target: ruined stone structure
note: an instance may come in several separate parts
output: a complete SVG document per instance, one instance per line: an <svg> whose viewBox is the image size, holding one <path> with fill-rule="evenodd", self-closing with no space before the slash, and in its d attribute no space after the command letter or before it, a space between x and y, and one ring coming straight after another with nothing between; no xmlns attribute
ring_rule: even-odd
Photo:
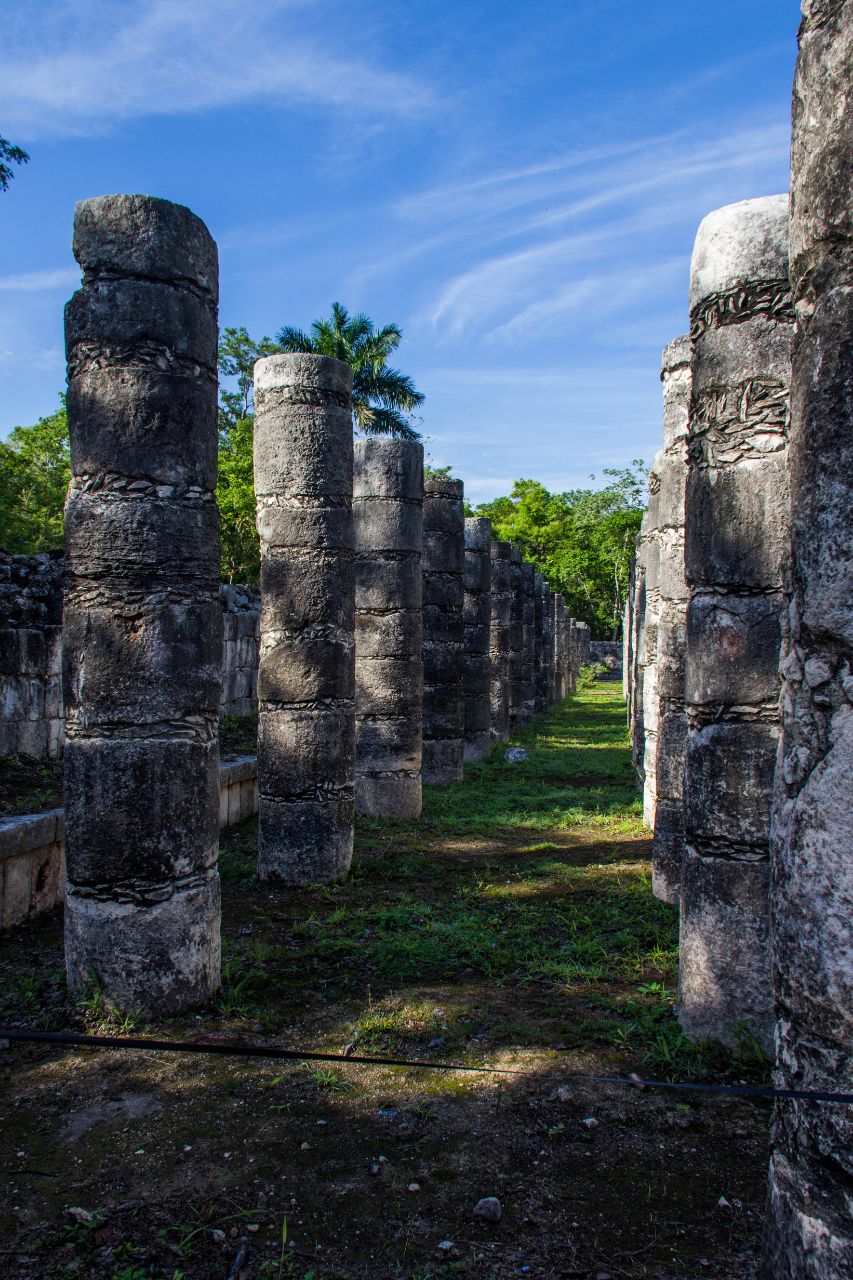
<svg viewBox="0 0 853 1280"><path fill-rule="evenodd" d="M484 518L466 518L464 525L464 762L474 763L484 758L490 746L491 693L490 619L491 561L490 555L491 535L491 520Z"/></svg>
<svg viewBox="0 0 853 1280"><path fill-rule="evenodd" d="M544 579L542 573L536 572L534 578L534 612L533 659L534 714L539 717L547 707L547 690L543 675L545 670L544 661L544 642L545 638L544 627Z"/></svg>
<svg viewBox="0 0 853 1280"><path fill-rule="evenodd" d="M849 178L853 169L853 0L806 0L794 92L791 212L791 277L797 322L793 351L790 463L793 521L793 590L789 597L783 659L782 737L775 783L772 825L771 939L777 1018L776 1082L780 1087L853 1092L853 821L853 443L853 208ZM843 1280L853 1272L853 1108L787 1100L776 1103L765 1248L765 1275L776 1280Z"/></svg>
<svg viewBox="0 0 853 1280"><path fill-rule="evenodd" d="M684 849L683 783L686 750L687 724L684 703L684 677L686 650L686 622L688 593L684 565L684 516L687 469L687 442L691 377L691 349L689 336L683 336L668 344L662 355L664 449L659 456L657 507L657 668L655 684L656 704L653 712L656 725L654 837L653 856L653 890L657 897L674 904L679 902L681 865Z"/></svg>
<svg viewBox="0 0 853 1280"><path fill-rule="evenodd" d="M220 983L219 887L217 857L219 798L217 729L223 620L219 600L219 525L214 493L217 452L217 249L204 224L186 208L150 197L117 195L84 201L75 210L73 250L83 272L83 284L65 308L72 477L65 513L66 560L63 635L65 749L66 961L70 988L80 993L96 980L109 1007L175 1014L208 1000Z"/></svg>
<svg viewBox="0 0 853 1280"><path fill-rule="evenodd" d="M511 737L520 728L523 720L524 682L524 603L522 583L522 555L518 548L512 546L510 558L510 591L511 595L509 657L509 724Z"/></svg>
<svg viewBox="0 0 853 1280"><path fill-rule="evenodd" d="M690 1035L733 1042L741 1022L769 1049L773 1038L768 941L768 848L771 792L778 737L779 653L783 591L788 575L788 488L786 458L792 314L788 281L787 196L775 196L732 205L708 215L700 226L692 259L690 293L693 368L686 503L685 564L689 588L685 698L688 727L684 797L686 849L682 868L679 1018Z"/></svg>
<svg viewBox="0 0 853 1280"><path fill-rule="evenodd" d="M265 357L255 365L255 487L261 550L261 640L258 691L259 877L294 885L335 881L347 872L352 856L354 799L354 580L352 507L353 461L350 367L342 362L317 355L291 354Z"/></svg>
<svg viewBox="0 0 853 1280"><path fill-rule="evenodd" d="M562 595L558 593L554 595L553 606L553 629L554 641L553 662L554 684L554 699L557 704L567 696L565 673L566 635L566 620L565 607Z"/></svg>
<svg viewBox="0 0 853 1280"><path fill-rule="evenodd" d="M462 780L463 770L465 718L464 690L464 515L462 482L439 475L427 475L424 480L423 611L424 696L423 701L423 779L426 784L443 785Z"/></svg>
<svg viewBox="0 0 853 1280"><path fill-rule="evenodd" d="M357 440L354 447L353 513L355 552L356 809L360 813L383 817L414 818L421 814L421 787L423 675L422 632L423 446L413 441L377 437Z"/></svg>
<svg viewBox="0 0 853 1280"><path fill-rule="evenodd" d="M659 592L658 585L660 550L659 521L660 472L663 454L658 453L653 460L650 471L648 505L641 524L640 538L642 549L644 617L641 634L638 638L638 678L641 688L638 692L638 705L641 717L636 736L636 749L643 781L643 816L645 824L653 828L655 824L657 736L658 729L657 646L659 611Z"/></svg>
<svg viewBox="0 0 853 1280"><path fill-rule="evenodd" d="M490 545L491 577L490 602L490 658L491 670L490 693L490 736L492 740L505 741L509 738L509 673L511 597L510 570L511 547L509 543L492 541Z"/></svg>
<svg viewBox="0 0 853 1280"><path fill-rule="evenodd" d="M542 606L542 668L541 679L543 706L543 710L549 709L554 704L553 677L553 593L550 587L546 584L543 589Z"/></svg>
<svg viewBox="0 0 853 1280"><path fill-rule="evenodd" d="M523 658L522 669L522 723L531 723L535 717L536 711L535 684L535 582L536 572L532 564L523 563L521 585L522 591Z"/></svg>

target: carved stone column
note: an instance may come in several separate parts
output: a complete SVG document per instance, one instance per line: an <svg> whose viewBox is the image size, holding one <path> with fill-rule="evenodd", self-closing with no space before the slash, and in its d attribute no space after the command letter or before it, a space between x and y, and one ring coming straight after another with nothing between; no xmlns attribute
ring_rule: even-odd
<svg viewBox="0 0 853 1280"><path fill-rule="evenodd" d="M657 685L656 800L653 855L653 890L656 896L675 905L679 902L681 867L684 850L683 782L686 748L687 726L684 702L684 674L686 651L686 622L688 591L684 566L684 509L687 472L687 441L691 379L691 340L686 336L674 340L663 351L661 374L664 400L664 444L659 471L660 487L658 497L658 572L659 616L657 634Z"/></svg>
<svg viewBox="0 0 853 1280"><path fill-rule="evenodd" d="M542 678L545 702L544 709L548 710L554 703L553 676L553 592L546 583L543 589L542 652L542 665L543 671Z"/></svg>
<svg viewBox="0 0 853 1280"><path fill-rule="evenodd" d="M532 564L524 563L522 567L522 607L523 637L522 680L522 723L531 723L535 717L535 585L536 570Z"/></svg>
<svg viewBox="0 0 853 1280"><path fill-rule="evenodd" d="M547 688L545 678L544 651L544 579L542 573L536 572L534 582L534 712L537 717L544 713L547 705Z"/></svg>
<svg viewBox="0 0 853 1280"><path fill-rule="evenodd" d="M492 541L490 545L491 575L490 606L490 651L491 673L490 698L491 711L490 734L492 740L505 741L509 738L509 668L511 600L510 567L511 548L509 543Z"/></svg>
<svg viewBox="0 0 853 1280"><path fill-rule="evenodd" d="M434 786L461 781L463 774L464 726L464 585L464 514L462 481L427 474L424 481L423 632L424 674L423 731L423 781Z"/></svg>
<svg viewBox="0 0 853 1280"><path fill-rule="evenodd" d="M465 722L464 759L467 763L479 762L487 754L490 744L491 698L491 658L490 654L491 522L488 518L466 518L464 528L465 550L464 573L464 688Z"/></svg>
<svg viewBox="0 0 853 1280"><path fill-rule="evenodd" d="M355 688L356 712L355 796L357 813L390 818L417 818L421 813L422 705L423 700L422 599L423 447L418 442L384 437L358 439L354 446L353 514L355 550Z"/></svg>
<svg viewBox="0 0 853 1280"><path fill-rule="evenodd" d="M853 208L850 179L853 168L853 0L806 0L794 90L791 213L791 276L797 321L793 350L790 462L793 520L793 590L789 597L783 662L782 739L776 775L772 825L771 941L777 1014L776 1084L785 1088L853 1092L853 565ZM765 1275L776 1280L844 1280L853 1274L853 1107L785 1100L776 1103L765 1248Z"/></svg>
<svg viewBox="0 0 853 1280"><path fill-rule="evenodd" d="M204 224L184 207L146 196L117 195L84 201L76 207L73 246L84 281L65 309L72 475L65 516L66 571L63 628L65 745L66 957L70 990L80 992L97 981L108 1007L173 1015L205 1001L220 987L217 722L221 688L222 614L219 599L219 525L215 497L217 442L217 250Z"/></svg>
<svg viewBox="0 0 853 1280"><path fill-rule="evenodd" d="M524 627L524 604L522 582L522 557L519 549L512 547L510 562L510 579L511 601L510 627L509 678L509 710L510 736L514 735L522 723L523 705Z"/></svg>
<svg viewBox="0 0 853 1280"><path fill-rule="evenodd" d="M254 451L257 522L261 540L261 623L258 689L259 877L292 885L333 882L347 873L352 857L354 798L354 571L352 510L353 464L350 367L334 359L310 354L283 354L262 358L255 366L255 422Z"/></svg>
<svg viewBox="0 0 853 1280"><path fill-rule="evenodd" d="M789 419L790 350L792 314L788 284L788 197L776 196L738 203L710 214L700 226L693 255L690 292L693 363L685 533L685 566L689 587L685 695L688 729L684 791L686 850L682 871L679 1018L690 1036L733 1042L741 1022L769 1049L773 1023L768 944L768 847L772 780L779 733L779 654L783 591L789 572L789 501L786 456Z"/></svg>

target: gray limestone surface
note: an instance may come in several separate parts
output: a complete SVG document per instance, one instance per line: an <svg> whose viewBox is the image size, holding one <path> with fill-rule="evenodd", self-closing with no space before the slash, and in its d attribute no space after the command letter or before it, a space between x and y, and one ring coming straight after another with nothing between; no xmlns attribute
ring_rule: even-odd
<svg viewBox="0 0 853 1280"><path fill-rule="evenodd" d="M71 991L81 992L97 981L110 1008L176 1014L208 1000L220 985L220 901L217 863L219 802L217 724L221 687L222 615L219 599L219 525L215 497L217 433L217 249L204 224L186 208L146 196L116 195L84 201L75 209L74 250L84 281L65 309L72 478L66 506L63 630L63 689L65 716L66 963Z"/></svg>
<svg viewBox="0 0 853 1280"><path fill-rule="evenodd" d="M490 600L490 736L492 740L505 741L509 736L509 668L511 600L510 570L511 548L509 543L492 541L490 545L491 577Z"/></svg>
<svg viewBox="0 0 853 1280"><path fill-rule="evenodd" d="M258 693L259 877L292 885L333 882L346 874L352 858L354 801L355 711L354 624L355 600L352 499L353 463L350 367L336 359L308 354L283 354L263 358L256 363L254 459L257 524L261 540L261 624Z"/></svg>
<svg viewBox="0 0 853 1280"><path fill-rule="evenodd" d="M684 689L688 589L684 569L684 522L689 404L691 385L691 347L688 335L671 341L663 351L662 363L664 446L660 460L658 506L658 616L657 631L655 801L652 888L656 896L675 905L679 902L681 865L684 852L683 782L687 734Z"/></svg>
<svg viewBox="0 0 853 1280"><path fill-rule="evenodd" d="M853 1092L853 573L853 200L853 0L806 0L794 90L791 213L791 277L797 322L793 348L790 462L793 520L793 574L783 652L782 729L771 824L771 945L776 1005L776 1084L783 1087ZM853 1274L853 1108L785 1099L776 1105L765 1239L765 1276L774 1280L844 1280Z"/></svg>
<svg viewBox="0 0 853 1280"><path fill-rule="evenodd" d="M535 669L536 650L535 633L535 586L536 572L533 564L523 563L522 568L522 612L523 634L522 669L522 723L531 723L536 716L536 692Z"/></svg>
<svg viewBox="0 0 853 1280"><path fill-rule="evenodd" d="M543 575L536 571L534 582L534 655L533 659L534 673L534 707L536 716L543 714L547 707L547 680L545 662L545 587Z"/></svg>
<svg viewBox="0 0 853 1280"><path fill-rule="evenodd" d="M483 759L490 747L491 693L490 622L491 559L491 521L486 518L465 518L464 533L464 704L465 716L464 761L473 763Z"/></svg>
<svg viewBox="0 0 853 1280"><path fill-rule="evenodd" d="M522 555L518 548L512 546L510 560L510 591L511 597L509 647L509 723L511 736L523 723L524 698L524 596L522 578Z"/></svg>
<svg viewBox="0 0 853 1280"><path fill-rule="evenodd" d="M463 774L465 722L464 677L464 511L462 482L443 476L427 474L424 480L423 535L423 648L424 670L423 727L423 781L434 786L461 781Z"/></svg>
<svg viewBox="0 0 853 1280"><path fill-rule="evenodd" d="M355 556L356 812L380 817L415 818L421 814L421 786L423 675L422 632L423 449L418 442L376 436L354 442L353 516Z"/></svg>
<svg viewBox="0 0 853 1280"><path fill-rule="evenodd" d="M784 590L789 574L789 496L786 458L789 420L790 345L793 315L788 284L788 196L773 196L726 207L707 216L698 231L691 276L692 381L685 516L685 571L689 588L685 680L687 735L684 787L685 853L682 866L679 1019L690 1036L734 1043L741 1023L770 1051L773 1021L768 940L768 849L772 779L778 741L778 665Z"/></svg>

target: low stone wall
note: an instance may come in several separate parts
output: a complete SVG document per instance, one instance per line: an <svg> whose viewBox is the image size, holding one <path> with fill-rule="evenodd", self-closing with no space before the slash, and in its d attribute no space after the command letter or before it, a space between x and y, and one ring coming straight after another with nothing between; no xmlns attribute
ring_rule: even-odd
<svg viewBox="0 0 853 1280"><path fill-rule="evenodd" d="M0 818L0 928L11 928L63 902L65 882L64 849L64 813L60 807L38 814ZM220 828L227 828L255 814L258 809L256 756L248 755L220 764Z"/></svg>
<svg viewBox="0 0 853 1280"><path fill-rule="evenodd" d="M623 662L623 646L621 642L603 641L592 641L588 644L591 664L602 665L608 669L609 677L621 679Z"/></svg>
<svg viewBox="0 0 853 1280"><path fill-rule="evenodd" d="M61 757L64 747L64 716L61 681L62 648L61 643L63 557L57 554L11 555L0 549L0 757L21 755L38 760ZM227 583L219 588L223 614L223 654L221 715L239 717L256 710L260 604L258 588Z"/></svg>

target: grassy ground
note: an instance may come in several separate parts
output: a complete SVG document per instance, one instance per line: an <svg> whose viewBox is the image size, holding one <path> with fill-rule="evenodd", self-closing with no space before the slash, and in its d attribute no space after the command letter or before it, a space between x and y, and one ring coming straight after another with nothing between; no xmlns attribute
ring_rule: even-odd
<svg viewBox="0 0 853 1280"><path fill-rule="evenodd" d="M12 1188L0 1211L0 1227L8 1240L0 1270L15 1277L104 1276L114 1280L206 1280L229 1275L245 1241L246 1265L233 1276L326 1280L596 1276L637 1277L750 1276L763 1203L767 1110L744 1101L646 1093L574 1078L578 1073L761 1078L766 1067L746 1037L735 1057L684 1041L672 1011L677 945L675 913L649 893L648 834L643 831L625 738L623 705L612 683L589 689L519 735L530 759L509 766L498 748L458 786L428 790L419 823L359 823L353 872L342 886L287 893L254 882L255 822L227 832L222 847L224 983L216 1005L191 1019L143 1028L132 1012L108 1018L98 992L72 1005L62 984L60 920L38 921L9 935L0 964L0 1016L5 1023L262 1039L284 1045L490 1065L513 1074L474 1074L382 1067L288 1065L115 1052L54 1053L38 1048L9 1050L0 1165ZM473 1205L487 1195L499 1196L504 1212L499 1226L473 1218Z"/></svg>

